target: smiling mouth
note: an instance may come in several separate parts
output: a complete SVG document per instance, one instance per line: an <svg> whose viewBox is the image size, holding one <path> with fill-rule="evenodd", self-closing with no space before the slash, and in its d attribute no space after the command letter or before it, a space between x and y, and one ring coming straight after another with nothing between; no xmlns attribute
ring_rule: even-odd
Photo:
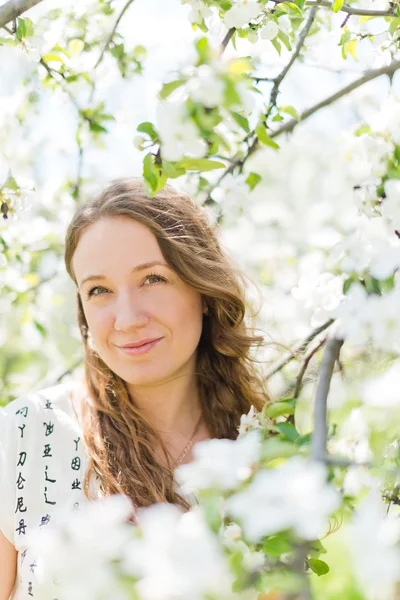
<svg viewBox="0 0 400 600"><path fill-rule="evenodd" d="M160 342L164 338L160 338L136 347L131 346L129 347L119 347L119 349L129 355L136 355L143 354L148 352Z"/></svg>

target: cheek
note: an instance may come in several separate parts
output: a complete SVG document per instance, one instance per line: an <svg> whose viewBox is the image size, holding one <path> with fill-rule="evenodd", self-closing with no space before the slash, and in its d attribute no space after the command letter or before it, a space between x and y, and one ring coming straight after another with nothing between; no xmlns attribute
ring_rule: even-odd
<svg viewBox="0 0 400 600"><path fill-rule="evenodd" d="M85 314L89 329L94 337L101 337L101 335L107 332L112 326L112 320L110 312L101 307L97 306L98 307L85 307Z"/></svg>

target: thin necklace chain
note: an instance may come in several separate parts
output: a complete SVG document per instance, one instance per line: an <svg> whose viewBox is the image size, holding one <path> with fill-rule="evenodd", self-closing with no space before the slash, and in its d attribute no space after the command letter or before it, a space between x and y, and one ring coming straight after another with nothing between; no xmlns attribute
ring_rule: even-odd
<svg viewBox="0 0 400 600"><path fill-rule="evenodd" d="M192 446L194 442L194 439L199 429L202 419L202 414L201 414L199 419L192 434L192 435L187 444L178 458L174 463L172 468L174 469L178 466L179 466L182 461Z"/></svg>

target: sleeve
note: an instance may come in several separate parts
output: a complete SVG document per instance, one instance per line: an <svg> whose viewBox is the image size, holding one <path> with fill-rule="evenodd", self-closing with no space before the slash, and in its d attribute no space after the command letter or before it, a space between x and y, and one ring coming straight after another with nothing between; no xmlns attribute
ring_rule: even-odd
<svg viewBox="0 0 400 600"><path fill-rule="evenodd" d="M15 469L16 443L15 422L13 418L13 412L8 409L9 405L5 407L0 407L0 529L7 539L14 545L14 520L15 490Z"/></svg>

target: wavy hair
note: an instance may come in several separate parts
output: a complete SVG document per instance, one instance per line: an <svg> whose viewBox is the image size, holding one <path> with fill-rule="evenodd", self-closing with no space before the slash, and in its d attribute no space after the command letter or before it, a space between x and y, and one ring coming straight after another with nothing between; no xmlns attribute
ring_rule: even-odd
<svg viewBox="0 0 400 600"><path fill-rule="evenodd" d="M83 203L74 214L66 232L65 247L65 265L68 273L78 287L72 264L73 256L81 236L86 229L101 219L116 217L127 217L147 226L155 236L165 260L183 281L201 294L207 305L208 313L203 316L203 326L197 353L196 377L204 420L213 438L237 438L241 415L248 412L252 404L259 411L270 398L251 354L252 346L263 343L264 337L251 334L244 320L248 304L246 300L246 278L229 254L220 247L216 227L210 224L205 212L192 198L168 185L153 197L147 197L141 178L124 178L112 181L98 196ZM94 498L90 484L91 476L95 475L99 483L99 490L103 495L124 494L130 498L134 507L148 506L153 503L170 502L187 509L189 505L176 489L172 469L159 464L153 454L154 442L159 443L169 465L168 451L160 436L129 395L124 381L107 366L92 346L80 295L77 290L77 317L84 345L84 382L88 396L82 407L83 434L89 457L89 463L84 482L84 493L89 500Z"/></svg>

